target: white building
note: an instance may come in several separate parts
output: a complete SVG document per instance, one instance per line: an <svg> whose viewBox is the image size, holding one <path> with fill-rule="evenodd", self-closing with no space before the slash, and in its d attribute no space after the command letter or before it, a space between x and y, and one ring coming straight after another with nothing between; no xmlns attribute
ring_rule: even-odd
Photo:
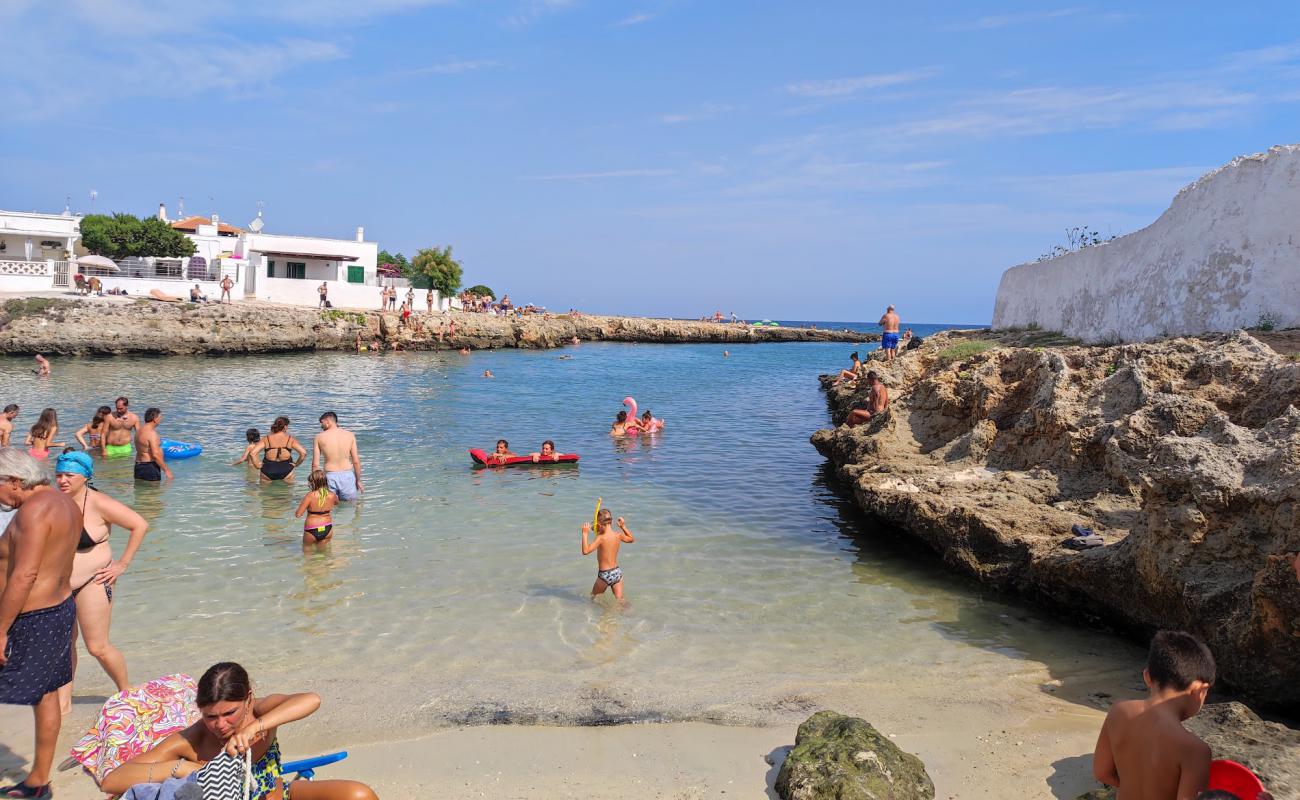
<svg viewBox="0 0 1300 800"><path fill-rule="evenodd" d="M14 292L47 291L55 287L67 287L70 283L69 259L80 239L79 225L81 217L66 211L62 214L49 214L0 210L0 291Z"/></svg>

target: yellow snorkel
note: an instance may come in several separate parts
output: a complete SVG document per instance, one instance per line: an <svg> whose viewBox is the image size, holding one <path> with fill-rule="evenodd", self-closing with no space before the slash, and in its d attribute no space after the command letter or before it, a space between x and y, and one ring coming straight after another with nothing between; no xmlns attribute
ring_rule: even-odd
<svg viewBox="0 0 1300 800"><path fill-rule="evenodd" d="M595 534L599 535L600 531L598 521L602 498L598 497L598 498L593 515L592 529Z"/></svg>

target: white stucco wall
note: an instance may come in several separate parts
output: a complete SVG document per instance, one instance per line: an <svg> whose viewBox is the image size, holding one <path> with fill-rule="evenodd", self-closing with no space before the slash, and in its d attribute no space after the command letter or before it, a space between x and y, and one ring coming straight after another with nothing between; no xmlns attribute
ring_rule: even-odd
<svg viewBox="0 0 1300 800"><path fill-rule="evenodd" d="M1274 315L1278 327L1300 326L1300 144L1272 148L1270 152L1238 158L1180 191L1167 211L1148 227L1112 241L1047 261L1014 266L1004 273L996 296L993 328L1034 325L1091 341L1113 337L1131 341L1169 335L1231 330L1258 325L1262 315Z"/></svg>

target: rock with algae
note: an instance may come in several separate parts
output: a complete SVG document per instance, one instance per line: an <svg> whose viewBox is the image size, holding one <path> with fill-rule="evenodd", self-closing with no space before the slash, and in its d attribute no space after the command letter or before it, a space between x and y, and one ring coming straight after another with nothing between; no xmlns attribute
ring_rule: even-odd
<svg viewBox="0 0 1300 800"><path fill-rule="evenodd" d="M933 800L936 792L920 758L901 750L864 720L828 711L820 711L799 726L795 746L783 763L776 782L776 791L785 800Z"/></svg>

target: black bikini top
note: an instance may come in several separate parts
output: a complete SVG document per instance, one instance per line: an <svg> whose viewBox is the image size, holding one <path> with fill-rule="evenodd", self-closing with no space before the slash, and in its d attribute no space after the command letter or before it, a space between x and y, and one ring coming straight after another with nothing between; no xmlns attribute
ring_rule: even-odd
<svg viewBox="0 0 1300 800"><path fill-rule="evenodd" d="M78 552L88 552L103 542L95 540L89 535L84 526L84 521L76 550ZM88 495L91 490L88 487L83 498L83 504L82 509L84 518L85 509L88 499Z"/></svg>

